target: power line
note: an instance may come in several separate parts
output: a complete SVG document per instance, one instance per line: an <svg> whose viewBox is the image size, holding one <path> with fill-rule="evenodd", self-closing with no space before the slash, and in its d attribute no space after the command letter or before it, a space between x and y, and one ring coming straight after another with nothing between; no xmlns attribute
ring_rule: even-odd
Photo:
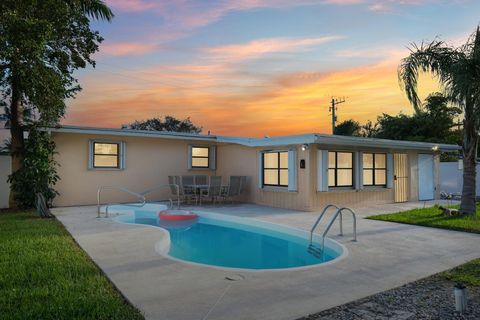
<svg viewBox="0 0 480 320"><path fill-rule="evenodd" d="M332 134L334 134L337 120L336 112L337 110L337 105L342 103L346 102L345 98L340 98L342 99L334 98L332 95L331 101L331 105L329 109L329 112L331 112L332 118Z"/></svg>

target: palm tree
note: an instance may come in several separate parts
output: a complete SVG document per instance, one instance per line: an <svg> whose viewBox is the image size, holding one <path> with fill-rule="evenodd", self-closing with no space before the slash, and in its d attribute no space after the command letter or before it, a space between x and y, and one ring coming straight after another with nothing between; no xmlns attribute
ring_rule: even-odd
<svg viewBox="0 0 480 320"><path fill-rule="evenodd" d="M100 0L66 0L67 3L72 6L80 6L81 10L84 14L93 18L97 20L103 20L110 21L113 19L114 15L110 8L106 5L104 1Z"/></svg>
<svg viewBox="0 0 480 320"><path fill-rule="evenodd" d="M464 168L463 183L460 211L465 214L475 215L476 209L476 158L479 135L480 109L480 26L469 38L465 44L459 47L453 47L440 40L436 40L430 43L423 43L419 46L413 44L409 56L402 60L398 70L399 81L405 90L407 97L418 113L422 107L417 91L417 84L419 72L430 72L439 79L446 97L461 108L463 113L463 143L462 147Z"/></svg>

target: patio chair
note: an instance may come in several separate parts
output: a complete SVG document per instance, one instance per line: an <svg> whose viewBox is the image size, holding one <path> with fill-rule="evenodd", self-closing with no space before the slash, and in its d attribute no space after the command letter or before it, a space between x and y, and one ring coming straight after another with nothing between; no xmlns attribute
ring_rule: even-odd
<svg viewBox="0 0 480 320"><path fill-rule="evenodd" d="M247 187L247 176L241 176L240 189L240 193L239 193L240 195L244 193Z"/></svg>
<svg viewBox="0 0 480 320"><path fill-rule="evenodd" d="M204 187L208 185L208 176L206 175L195 175L194 178L194 185L198 187Z"/></svg>
<svg viewBox="0 0 480 320"><path fill-rule="evenodd" d="M232 203L234 202L234 197L239 196L241 192L241 187L243 178L240 176L230 176L229 183L229 185L227 186L222 187L221 193L220 197L224 200L231 199Z"/></svg>
<svg viewBox="0 0 480 320"><path fill-rule="evenodd" d="M212 176L211 175L209 184L207 188L201 188L200 191L200 206L202 203L202 199L210 199L214 205L215 201L220 197L221 189L221 183L222 177L220 176Z"/></svg>
<svg viewBox="0 0 480 320"><path fill-rule="evenodd" d="M188 175L190 176L181 176L181 186L180 186L186 202L190 200L195 200L195 204L199 203L198 202L198 195L196 191L195 182L194 176Z"/></svg>

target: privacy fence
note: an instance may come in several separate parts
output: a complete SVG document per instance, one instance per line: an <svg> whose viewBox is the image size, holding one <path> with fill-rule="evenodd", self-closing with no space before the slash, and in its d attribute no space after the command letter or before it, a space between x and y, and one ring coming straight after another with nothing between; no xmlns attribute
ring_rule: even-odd
<svg viewBox="0 0 480 320"><path fill-rule="evenodd" d="M440 191L456 194L460 194L462 190L463 178L463 170L459 168L459 164L456 162L440 162ZM477 166L477 170L476 185L477 187L476 192L477 196L480 196L480 162Z"/></svg>

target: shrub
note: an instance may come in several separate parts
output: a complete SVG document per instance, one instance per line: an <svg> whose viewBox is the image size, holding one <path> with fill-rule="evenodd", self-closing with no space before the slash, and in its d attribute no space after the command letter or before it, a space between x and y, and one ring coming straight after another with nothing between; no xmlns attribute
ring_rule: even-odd
<svg viewBox="0 0 480 320"><path fill-rule="evenodd" d="M9 175L8 180L11 184L11 188L14 192L16 205L20 208L31 208L35 206L36 194L41 193L45 198L48 206L51 206L53 200L58 193L53 187L59 179L56 169L58 164L53 157L55 153L55 144L51 139L49 133L44 131L40 131L34 127L30 127L29 134L25 142L23 168Z"/></svg>

